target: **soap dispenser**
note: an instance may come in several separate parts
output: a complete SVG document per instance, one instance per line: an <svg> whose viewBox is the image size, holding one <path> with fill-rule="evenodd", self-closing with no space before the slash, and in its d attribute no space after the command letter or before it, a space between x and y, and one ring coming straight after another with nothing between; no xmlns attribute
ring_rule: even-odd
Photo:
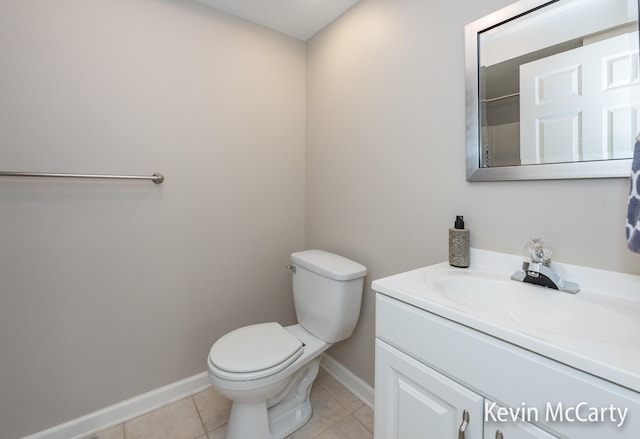
<svg viewBox="0 0 640 439"><path fill-rule="evenodd" d="M449 229L449 262L451 266L463 268L469 267L470 263L470 231L465 228L463 216L456 216L454 227Z"/></svg>

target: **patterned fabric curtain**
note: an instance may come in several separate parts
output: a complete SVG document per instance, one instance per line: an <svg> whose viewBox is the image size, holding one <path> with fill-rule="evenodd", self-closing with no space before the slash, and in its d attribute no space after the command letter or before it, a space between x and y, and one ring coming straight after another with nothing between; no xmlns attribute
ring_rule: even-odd
<svg viewBox="0 0 640 439"><path fill-rule="evenodd" d="M632 175L628 209L626 234L629 248L632 252L640 253L640 135L636 138L634 156L632 164Z"/></svg>

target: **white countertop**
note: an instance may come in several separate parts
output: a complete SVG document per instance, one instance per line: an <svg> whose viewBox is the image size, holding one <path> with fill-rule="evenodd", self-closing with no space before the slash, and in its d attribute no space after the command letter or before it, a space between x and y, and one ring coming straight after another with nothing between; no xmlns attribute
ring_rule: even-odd
<svg viewBox="0 0 640 439"><path fill-rule="evenodd" d="M521 268L524 257L472 249L470 267L466 269L451 267L447 262L402 273L373 281L372 288L376 291L424 310L477 330L640 393L640 276L619 273L553 262L551 268L565 279L579 283L581 290L575 295L537 286L509 280L510 276ZM476 281L484 287L468 293L472 303L460 302L439 291L437 279L448 278ZM495 285L511 304L493 306L487 285ZM512 305L535 319L535 326L521 320L508 309ZM563 318L554 320L558 314Z"/></svg>

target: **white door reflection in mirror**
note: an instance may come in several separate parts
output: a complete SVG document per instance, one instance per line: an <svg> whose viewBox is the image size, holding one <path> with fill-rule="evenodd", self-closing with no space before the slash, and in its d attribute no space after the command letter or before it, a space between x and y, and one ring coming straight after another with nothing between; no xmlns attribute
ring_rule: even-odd
<svg viewBox="0 0 640 439"><path fill-rule="evenodd" d="M633 142L639 127L638 119L640 104L640 84L638 74L638 32L630 32L608 38L596 38L592 42L585 38L584 46L521 65L520 70L520 156L522 165L532 164L631 158Z"/></svg>

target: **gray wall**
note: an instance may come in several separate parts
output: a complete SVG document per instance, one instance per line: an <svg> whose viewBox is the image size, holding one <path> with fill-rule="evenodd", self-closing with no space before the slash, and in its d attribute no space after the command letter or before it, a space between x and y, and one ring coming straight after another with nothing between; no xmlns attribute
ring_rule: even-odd
<svg viewBox="0 0 640 439"><path fill-rule="evenodd" d="M543 236L554 248L554 260L640 275L640 255L629 253L624 242L626 204L629 186L628 179L477 183L465 182L464 25L513 2L509 0L464 0L457 2L426 0L364 0L315 38L307 46L307 243L349 256L369 267L367 282L390 274L446 260L448 233L456 214L464 214L474 247L522 255L524 243L532 236ZM374 295L367 287L360 323L352 338L333 347L330 353L357 375L373 384Z"/></svg>
<svg viewBox="0 0 640 439"><path fill-rule="evenodd" d="M160 186L144 183L24 180L0 180L0 280L0 437L14 439L203 371L208 348L217 337L238 326L267 320L294 323L289 274L283 268L291 251L313 246L343 254L369 266L368 280L447 259L447 232L456 214L465 215L474 247L520 254L528 237L542 234L555 248L555 260L640 274L640 257L627 252L624 242L624 211L629 181L624 179L467 184L465 180L464 147L463 26L512 0L441 2L422 0L365 0L308 43L305 68L305 44L221 14L188 0L7 0L0 3L0 145L3 169L63 172L128 173L165 172L168 181ZM330 353L370 384L373 380L374 309L372 292L367 287L360 323L352 339L335 346Z"/></svg>
<svg viewBox="0 0 640 439"><path fill-rule="evenodd" d="M206 370L206 357L212 343L227 331L245 324L275 320L287 325L295 322L287 264L290 252L304 248L305 46L301 42L227 16L194 2L175 0L5 0L0 3L0 146L2 170L128 174L163 172L167 181L159 186L146 182L0 180L0 438L12 439L35 432Z"/></svg>

